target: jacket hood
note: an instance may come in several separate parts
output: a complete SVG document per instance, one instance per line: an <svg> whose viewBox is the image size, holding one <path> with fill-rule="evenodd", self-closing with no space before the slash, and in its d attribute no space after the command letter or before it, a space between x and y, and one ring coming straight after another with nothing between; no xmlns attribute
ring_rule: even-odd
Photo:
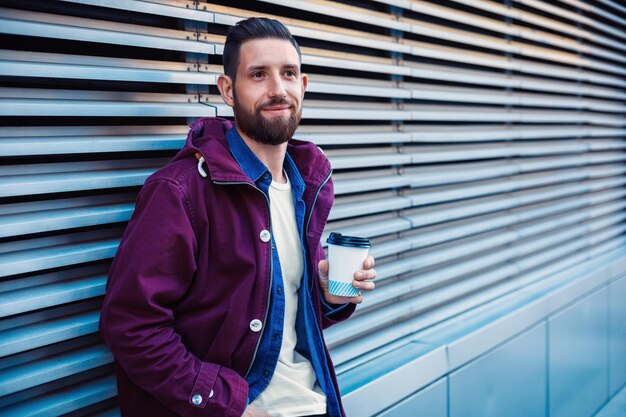
<svg viewBox="0 0 626 417"><path fill-rule="evenodd" d="M185 144L175 156L173 160L183 159L198 154L203 158L199 164L199 171L203 168L213 181L235 181L252 182L249 178L245 175L236 161L231 155L226 134L235 124L230 120L214 117L216 118L202 118L192 123ZM323 181L331 172L331 166L321 149L311 142L291 139L288 144L287 152L293 159L305 182L317 183Z"/></svg>
<svg viewBox="0 0 626 417"><path fill-rule="evenodd" d="M226 132L233 127L233 122L229 120L215 117L216 118L202 118L195 121L189 126L190 128L184 145L175 156L173 160L185 158L198 152L202 153L202 148L206 146L211 140L218 140L225 137Z"/></svg>

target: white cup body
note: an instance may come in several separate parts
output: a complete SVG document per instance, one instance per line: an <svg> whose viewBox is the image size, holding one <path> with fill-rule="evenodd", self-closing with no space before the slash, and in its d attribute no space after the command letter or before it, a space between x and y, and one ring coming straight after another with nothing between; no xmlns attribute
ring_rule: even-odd
<svg viewBox="0 0 626 417"><path fill-rule="evenodd" d="M369 247L364 248L338 245L328 243L329 259L329 290L330 294L340 296L351 297L359 295L359 290L352 286L355 271L363 269L363 264L369 252Z"/></svg>

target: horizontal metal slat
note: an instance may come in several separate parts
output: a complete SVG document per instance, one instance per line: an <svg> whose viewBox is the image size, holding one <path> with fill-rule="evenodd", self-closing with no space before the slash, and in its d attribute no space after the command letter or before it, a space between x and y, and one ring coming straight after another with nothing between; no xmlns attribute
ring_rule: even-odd
<svg viewBox="0 0 626 417"><path fill-rule="evenodd" d="M135 69L119 67L89 65L41 63L37 62L11 61L2 59L0 63L0 75L18 77L37 77L73 79L124 81L164 83L189 84L216 84L218 74L211 74L204 72L191 72L186 70L170 71L155 69Z"/></svg>
<svg viewBox="0 0 626 417"><path fill-rule="evenodd" d="M37 398L22 402L16 405L7 407L0 409L0 416L18 416L27 417L61 415L77 410L107 399L112 398L117 395L116 383L114 375L108 375L85 383L79 384L47 394Z"/></svg>
<svg viewBox="0 0 626 417"><path fill-rule="evenodd" d="M261 0L265 2L302 10L306 12L312 12L335 17L340 16L345 19L387 28L405 31L410 30L410 24L390 18L389 14L380 13L361 8L324 0L317 0L304 3L300 1L290 0Z"/></svg>
<svg viewBox="0 0 626 417"><path fill-rule="evenodd" d="M29 363L2 370L0 372L0 396L7 395L71 375L114 362L113 361L113 356L105 345L96 345L34 361Z"/></svg>
<svg viewBox="0 0 626 417"><path fill-rule="evenodd" d="M82 41L150 48L209 54L215 54L215 45L205 42L198 42L192 33L158 28L151 28L143 26L112 22L103 22L98 20L65 16L58 16L29 11L25 12L1 8L0 13L0 33Z"/></svg>
<svg viewBox="0 0 626 417"><path fill-rule="evenodd" d="M372 148L365 156L363 151L356 155L337 155L328 150L328 156L335 170L350 168L362 168L392 165L419 164L441 162L465 161L502 158L518 158L511 161L513 163L524 163L525 158L540 156L545 160L550 159L558 164L554 168L565 166L569 163L576 165L625 160L626 154L622 153L603 152L599 150L593 154L589 154L587 144L582 142L562 143L548 143L544 146L520 144L464 145L451 145L439 147L416 146L406 146L396 152L388 148ZM624 149L626 142L615 145L618 150ZM556 155L562 155L560 159L550 158ZM378 153L373 152L378 149Z"/></svg>
<svg viewBox="0 0 626 417"><path fill-rule="evenodd" d="M371 200L369 195L368 198L358 202L343 204L335 202L329 216L329 221L337 220L352 217L378 213L383 212L400 210L412 207L411 206L411 200L406 197L400 196L379 198L374 194L372 192Z"/></svg>
<svg viewBox="0 0 626 417"><path fill-rule="evenodd" d="M80 263L112 258L117 248L123 229L119 227L111 227L102 230L71 233L53 236L15 241L4 243L0 250L0 273L2 277Z"/></svg>
<svg viewBox="0 0 626 417"><path fill-rule="evenodd" d="M201 19L206 22L214 22L212 13L209 13L202 9L198 11L192 1L170 1L162 0L156 1L144 0L140 1L128 0L108 0L104 2L101 0L60 0L67 2L117 9L126 11L130 11L191 20L197 20Z"/></svg>
<svg viewBox="0 0 626 417"><path fill-rule="evenodd" d="M200 105L196 103L159 103L137 102L94 101L35 99L10 99L0 98L0 116L47 116L64 117L68 116L83 117L215 117L215 111L210 107Z"/></svg>
<svg viewBox="0 0 626 417"><path fill-rule="evenodd" d="M98 276L90 276L58 282L1 293L0 294L0 317L5 317L11 315L18 314L39 309L72 302L79 301L104 295L107 275L100 275Z"/></svg>
<svg viewBox="0 0 626 417"><path fill-rule="evenodd" d="M585 109L610 112L624 112L626 107L618 102L580 98L575 98L571 96L544 95L503 91L501 92L485 89L439 86L433 86L426 84L419 84L407 83L405 88L410 88L411 98L416 99L446 101L457 103L470 103L503 104L514 106L528 106L562 108Z"/></svg>
<svg viewBox="0 0 626 417"><path fill-rule="evenodd" d="M11 213L0 213L0 238L38 233L89 226L123 222L129 220L134 208L134 194L122 194L121 198L109 196L103 198L71 199L60 200L66 205L51 206L46 204L24 203L18 203L13 206L24 210Z"/></svg>
<svg viewBox="0 0 626 417"><path fill-rule="evenodd" d="M344 77L325 76L314 74L309 74L309 83L307 87L307 92L317 92L331 94L351 95L375 97L398 98L411 98L412 92L406 88L397 87L395 82L375 81L360 78L360 79Z"/></svg>
<svg viewBox="0 0 626 417"><path fill-rule="evenodd" d="M167 135L179 135L185 138L190 128L186 125L156 125L114 125L92 126L70 126L66 125L30 126L4 126L0 133L0 138L39 137L59 137L120 135L118 136Z"/></svg>
<svg viewBox="0 0 626 417"><path fill-rule="evenodd" d="M185 135L156 135L142 135L126 136L118 135L96 136L77 136L63 137L55 136L47 137L43 136L27 137L0 137L0 154L6 156L61 155L68 154L91 153L122 152L150 151L165 150L178 150L185 144Z"/></svg>
<svg viewBox="0 0 626 417"><path fill-rule="evenodd" d="M110 240L78 242L73 244L67 244L41 249L24 250L17 252L0 254L0 277L2 277L52 268L102 260L113 258L119 244L119 239L108 239Z"/></svg>
<svg viewBox="0 0 626 417"><path fill-rule="evenodd" d="M626 129L598 126L544 125L535 126L531 125L512 125L507 126L497 125L457 125L453 126L439 125L421 125L417 126L405 125L403 131L411 135L410 142L441 142L445 143L456 142L514 141L521 140L538 140L564 138L589 138L609 136L621 137L626 133Z"/></svg>
<svg viewBox="0 0 626 417"><path fill-rule="evenodd" d="M138 186L142 185L147 177L153 173L159 166L149 169L132 169L101 171L51 173L44 177L39 174L7 176L0 177L0 197L19 196L98 189Z"/></svg>
<svg viewBox="0 0 626 417"><path fill-rule="evenodd" d="M446 66L411 62L406 61L405 65L411 68L413 77L446 81L457 83L461 81L466 84L474 84L488 86L496 86L554 92L567 93L576 92L580 94L595 96L615 97L624 95L618 90L596 85L591 86L565 80L546 80L530 75L507 74ZM611 85L622 86L626 83L615 77L607 77L599 79L595 76L584 79L588 74L588 72L576 74L568 72L570 79L583 81L600 80ZM535 73L542 74L541 67L535 67ZM528 69L533 67L524 67Z"/></svg>
<svg viewBox="0 0 626 417"><path fill-rule="evenodd" d="M375 58L368 56L342 52L340 53L305 47L301 47L302 54L302 64L343 69L347 67L356 71L362 71L385 74L412 75L412 69L404 65L397 65L390 59Z"/></svg>
<svg viewBox="0 0 626 417"><path fill-rule="evenodd" d="M39 323L23 326L8 330L0 331L0 357L2 357L77 337L98 332L99 311L95 310L69 316L52 319Z"/></svg>
<svg viewBox="0 0 626 417"><path fill-rule="evenodd" d="M364 144L391 143L397 143L411 141L411 133L405 132L391 131L390 128L383 131L376 131L379 126L367 126L358 125L350 127L351 132L332 132L310 131L309 126L301 126L293 137L310 141L318 145L345 145L349 144L353 145Z"/></svg>

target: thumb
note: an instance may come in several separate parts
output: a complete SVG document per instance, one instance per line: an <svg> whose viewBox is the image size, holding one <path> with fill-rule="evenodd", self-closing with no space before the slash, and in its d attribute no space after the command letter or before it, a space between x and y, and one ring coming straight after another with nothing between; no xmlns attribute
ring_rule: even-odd
<svg viewBox="0 0 626 417"><path fill-rule="evenodd" d="M318 265L319 272L320 278L322 278L327 279L328 277L329 264L327 260L321 260Z"/></svg>

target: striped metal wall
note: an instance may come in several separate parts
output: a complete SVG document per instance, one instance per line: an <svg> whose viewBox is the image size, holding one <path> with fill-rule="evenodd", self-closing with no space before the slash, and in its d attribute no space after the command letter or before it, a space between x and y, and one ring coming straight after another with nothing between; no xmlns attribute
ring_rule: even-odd
<svg viewBox="0 0 626 417"><path fill-rule="evenodd" d="M221 101L215 83L220 71L224 37L228 27L246 16L274 16L286 23L302 46L304 71L311 77L299 136L318 143L332 160L337 198L327 229L368 236L374 240L373 254L377 257L378 286L348 324L331 327L325 334L340 374L423 329L605 253L626 250L626 115L626 7L614 1L362 0L187 1L183 0L0 0L0 407L0 416L117 416L112 359L97 333L98 314L109 265L144 178L166 162L184 142L188 123L197 117L233 115Z"/></svg>

